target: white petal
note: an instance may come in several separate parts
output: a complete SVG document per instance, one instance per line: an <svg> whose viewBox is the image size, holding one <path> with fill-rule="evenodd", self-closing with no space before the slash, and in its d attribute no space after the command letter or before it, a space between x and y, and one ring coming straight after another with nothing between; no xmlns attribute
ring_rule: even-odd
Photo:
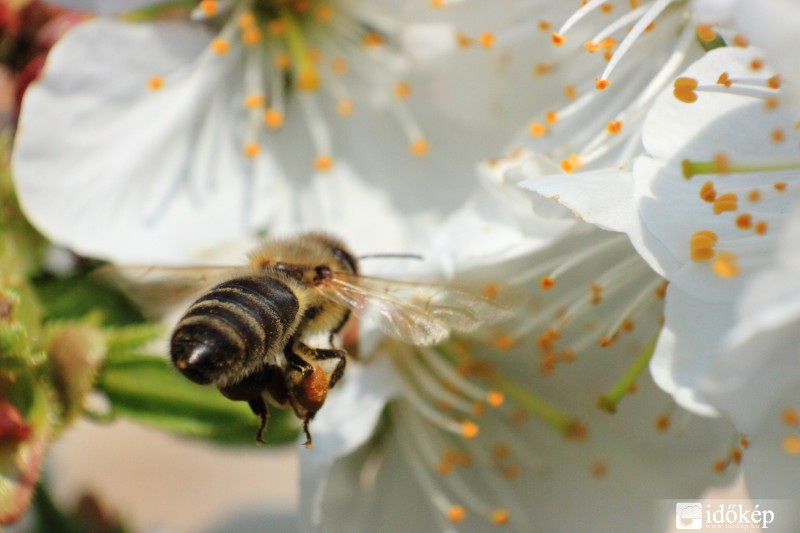
<svg viewBox="0 0 800 533"><path fill-rule="evenodd" d="M261 175L280 176L270 161L259 157L252 167L241 155L242 141L224 132L232 131L227 94L235 94L234 83L222 63L207 62L197 74L152 94L146 87L149 76L177 74L206 48L209 37L204 31L181 25L131 25L96 19L79 26L58 43L49 56L42 79L26 92L12 166L22 206L32 222L52 240L71 247L80 253L126 261L185 261L205 248L239 235L250 222L243 220L243 197L254 195L250 178L238 179L239 174ZM277 200L278 192L261 189L258 196L265 205Z"/></svg>
<svg viewBox="0 0 800 533"><path fill-rule="evenodd" d="M329 483L328 474L333 464L342 457L353 452L370 438L386 404L397 392L394 374L388 359L380 358L367 365L351 365L341 383L332 390L326 401L324 408L319 411L311 426L315 442L311 449L302 450L301 473L301 517L307 529L320 521L320 507L324 499L336 497L340 488Z"/></svg>
<svg viewBox="0 0 800 533"><path fill-rule="evenodd" d="M530 190L555 201L570 209L579 219L607 230L629 232L637 222L636 206L634 201L633 184L630 173L614 169L603 169L571 174L550 175L530 178L519 183L520 187Z"/></svg>
<svg viewBox="0 0 800 533"><path fill-rule="evenodd" d="M664 326L660 334L650 365L651 373L656 384L674 397L677 403L687 409L703 416L714 416L718 413L698 391L700 384L708 374L721 342L720 333L726 329L732 320L733 311L729 304L718 304L702 301L680 290L677 286L671 285L667 291Z"/></svg>
<svg viewBox="0 0 800 533"><path fill-rule="evenodd" d="M707 160L720 150L726 150L730 155L745 156L763 154L765 146L770 146L768 152L774 152L777 148L769 145L770 140L767 134L763 136L765 113L763 102L757 99L749 99L736 94L698 92L698 100L690 105L676 99L671 88L660 95L645 122L643 132L643 142L648 153L654 157L668 160L680 154L682 158ZM698 79L701 84L715 84L718 76L726 71L731 78L754 76L750 66L751 61L759 56L751 49L727 47L712 50L690 66L681 76ZM724 137L709 134L707 128L716 121L723 119L732 126L724 128ZM765 79L775 73L766 66L757 74ZM779 147L777 149L790 154L788 147ZM738 116L728 114L733 111L738 112ZM719 146L722 140L725 146Z"/></svg>
<svg viewBox="0 0 800 533"><path fill-rule="evenodd" d="M692 0L692 11L698 22L704 24L725 24L731 20L735 8L736 0Z"/></svg>
<svg viewBox="0 0 800 533"><path fill-rule="evenodd" d="M800 240L800 211L795 210L776 259L747 286L736 306L736 321L724 341L721 354L715 362L713 370L702 387L704 395L735 422L740 430L748 434L755 430L775 401L791 383L800 380L800 283L800 250L797 245Z"/></svg>
<svg viewBox="0 0 800 533"><path fill-rule="evenodd" d="M800 383L796 382L793 387L786 389L765 418L763 418L757 433L749 436L750 444L744 454L742 464L748 495L754 499L775 499L767 502L773 508L775 520L768 528L783 533L792 533L800 530L800 509L795 502L796 495L800 493L800 461L796 449L796 441L791 440L800 437L800 432L797 425L784 419L785 412L800 414Z"/></svg>
<svg viewBox="0 0 800 533"><path fill-rule="evenodd" d="M748 38L753 44L766 49L770 61L782 75L792 82L787 89L792 96L795 109L800 111L800 69L794 52L798 46L798 27L800 27L800 4L794 0L760 0L756 2L749 0L738 0L736 8L736 25L743 30Z"/></svg>

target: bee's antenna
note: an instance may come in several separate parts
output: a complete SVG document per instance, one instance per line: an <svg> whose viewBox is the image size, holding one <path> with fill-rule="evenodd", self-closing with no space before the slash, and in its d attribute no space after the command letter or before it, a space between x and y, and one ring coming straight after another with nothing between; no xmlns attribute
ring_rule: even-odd
<svg viewBox="0 0 800 533"><path fill-rule="evenodd" d="M407 259L424 260L424 256L417 254L400 254L384 253L379 254L371 254L363 255L359 256L359 260L367 259L380 258L394 258Z"/></svg>

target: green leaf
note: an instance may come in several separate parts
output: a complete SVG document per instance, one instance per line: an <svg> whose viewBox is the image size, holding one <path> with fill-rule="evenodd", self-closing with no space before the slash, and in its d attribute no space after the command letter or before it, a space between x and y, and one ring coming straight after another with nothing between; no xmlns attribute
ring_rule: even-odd
<svg viewBox="0 0 800 533"><path fill-rule="evenodd" d="M137 308L128 301L123 294L111 287L98 282L90 276L80 275L66 278L44 277L35 280L35 285L40 301L45 303L44 320L79 320L88 314L100 312L104 325L128 325L142 322L144 318Z"/></svg>
<svg viewBox="0 0 800 533"><path fill-rule="evenodd" d="M177 373L165 360L143 355L109 360L99 374L96 387L105 394L110 402L113 414L121 416L183 436L194 437L213 441L221 444L254 445L259 420L246 403L228 400L215 388L196 385ZM265 439L268 444L280 444L294 441L298 433L298 425L290 411L272 407Z"/></svg>

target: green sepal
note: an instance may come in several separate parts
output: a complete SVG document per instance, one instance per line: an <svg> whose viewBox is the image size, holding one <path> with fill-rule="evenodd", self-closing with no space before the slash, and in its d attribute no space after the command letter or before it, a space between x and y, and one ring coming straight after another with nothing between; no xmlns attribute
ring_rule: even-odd
<svg viewBox="0 0 800 533"><path fill-rule="evenodd" d="M216 388L200 386L189 381L174 370L167 361L155 357L131 356L108 360L98 375L96 388L106 396L110 404L112 416L120 416L182 436L198 438L228 445L254 445L259 421L246 403L227 400ZM299 426L290 411L271 407L269 424L264 436L266 443L274 445L296 441Z"/></svg>

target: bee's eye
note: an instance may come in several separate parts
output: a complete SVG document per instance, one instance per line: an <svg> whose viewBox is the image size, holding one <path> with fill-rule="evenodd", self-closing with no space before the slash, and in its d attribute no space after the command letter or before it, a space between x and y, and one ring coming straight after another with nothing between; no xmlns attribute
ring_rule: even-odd
<svg viewBox="0 0 800 533"><path fill-rule="evenodd" d="M352 273L357 273L357 263L354 257L349 253L339 248L333 248L332 253L349 268Z"/></svg>

